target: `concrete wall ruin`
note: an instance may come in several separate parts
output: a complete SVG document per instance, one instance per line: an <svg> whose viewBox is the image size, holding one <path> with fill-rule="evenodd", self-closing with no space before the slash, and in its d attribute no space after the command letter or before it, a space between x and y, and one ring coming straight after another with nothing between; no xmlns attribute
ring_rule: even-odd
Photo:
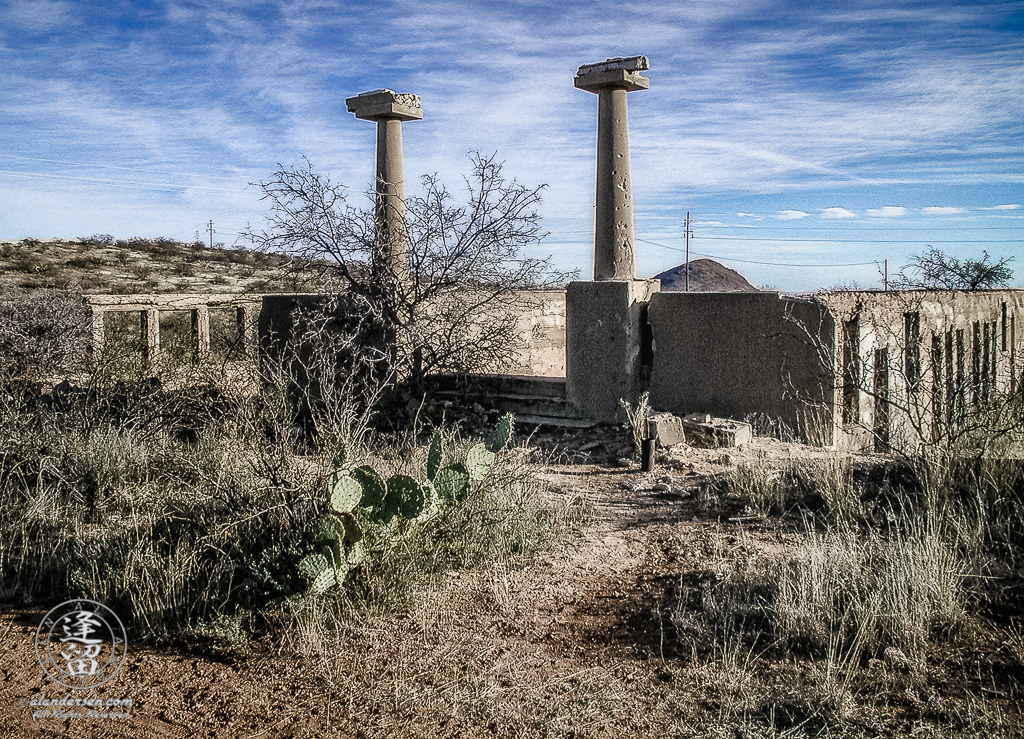
<svg viewBox="0 0 1024 739"><path fill-rule="evenodd" d="M655 408L681 414L697 412L739 419L758 416L815 443L854 448L908 448L940 438L949 427L991 407L993 402L1022 390L1020 343L1015 317L1024 309L1024 289L981 291L829 292L798 300L773 293L657 293L651 297L648 314L653 336L650 400Z"/></svg>
<svg viewBox="0 0 1024 739"><path fill-rule="evenodd" d="M975 291L834 292L820 296L819 301L828 308L836 323L837 349L833 358L836 379L836 442L844 447L912 448L919 443L937 440L960 428L973 416L991 411L1002 400L1021 391L1020 338L1015 319L1024 309L1024 289Z"/></svg>
<svg viewBox="0 0 1024 739"><path fill-rule="evenodd" d="M687 293L671 292L652 295L648 314L653 336L653 361L650 394L652 407L682 415L697 412L738 420L756 414L783 424L801 437L818 438L832 423L832 376L821 360L823 351L829 357L833 351L833 320L826 309L815 301L786 298L777 293Z"/></svg>

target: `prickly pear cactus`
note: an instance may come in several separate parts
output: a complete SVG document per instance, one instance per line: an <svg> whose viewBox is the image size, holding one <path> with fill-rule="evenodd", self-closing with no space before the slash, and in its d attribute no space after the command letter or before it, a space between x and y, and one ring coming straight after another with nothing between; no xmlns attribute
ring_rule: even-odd
<svg viewBox="0 0 1024 739"><path fill-rule="evenodd" d="M363 487L357 480L352 477L349 470L345 468L334 469L331 474L329 483L330 503L333 510L339 513L349 513L359 504L363 494Z"/></svg>
<svg viewBox="0 0 1024 739"><path fill-rule="evenodd" d="M443 440L440 432L435 432L432 436L428 453L427 464L427 480L433 482L443 462Z"/></svg>
<svg viewBox="0 0 1024 739"><path fill-rule="evenodd" d="M451 504L462 501L468 492L470 477L466 467L459 462L439 470L433 482L434 487L439 497L447 503Z"/></svg>
<svg viewBox="0 0 1024 739"><path fill-rule="evenodd" d="M353 470L350 475L361 486L362 494L359 505L368 508L376 508L382 506L386 493L386 484L379 474L371 467L363 465Z"/></svg>
<svg viewBox="0 0 1024 739"><path fill-rule="evenodd" d="M403 475L395 475L388 480L387 487L387 496L395 501L398 514L407 519L415 518L422 513L427 496L422 486L413 478Z"/></svg>
<svg viewBox="0 0 1024 739"><path fill-rule="evenodd" d="M496 454L502 451L510 445L514 434L514 416L510 413L506 413L499 421L497 425L490 435L486 443L487 449Z"/></svg>
<svg viewBox="0 0 1024 739"><path fill-rule="evenodd" d="M485 444L480 443L471 447L467 453L465 465L471 480L477 481L481 480L486 476L494 462L496 454L488 449Z"/></svg>

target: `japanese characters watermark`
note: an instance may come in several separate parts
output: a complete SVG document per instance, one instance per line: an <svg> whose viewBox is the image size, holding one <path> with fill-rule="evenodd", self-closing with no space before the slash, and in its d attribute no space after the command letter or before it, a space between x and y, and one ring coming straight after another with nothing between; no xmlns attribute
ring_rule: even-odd
<svg viewBox="0 0 1024 739"><path fill-rule="evenodd" d="M36 634L35 645L38 660L46 674L61 686L72 689L91 689L107 683L117 672L125 659L127 644L124 626L116 614L102 603L82 599L67 601L50 610L43 619Z"/></svg>

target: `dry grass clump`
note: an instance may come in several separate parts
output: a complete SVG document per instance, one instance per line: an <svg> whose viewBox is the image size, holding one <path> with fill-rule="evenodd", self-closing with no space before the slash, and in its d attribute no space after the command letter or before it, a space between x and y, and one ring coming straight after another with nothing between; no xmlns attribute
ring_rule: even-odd
<svg viewBox="0 0 1024 739"><path fill-rule="evenodd" d="M750 462L742 462L724 474L720 483L729 494L744 500L751 513L757 516L782 515L792 510L799 504L806 504L809 497L820 498L828 514L837 521L850 522L861 513L861 489L854 481L852 461L848 455L832 452L825 455L791 460L780 467L763 458Z"/></svg>
<svg viewBox="0 0 1024 739"><path fill-rule="evenodd" d="M848 529L808 533L789 562L782 564L774 574L775 591L770 613L775 633L793 647L819 654L834 646L877 657L888 647L897 647L921 663L931 637L947 635L965 622L964 562L936 536L921 532L895 532L886 538L873 532L861 533Z"/></svg>
<svg viewBox="0 0 1024 739"><path fill-rule="evenodd" d="M915 712L949 724L954 735L990 732L1002 736L1008 724L1001 710L977 695L962 701L941 697L935 679L971 682L937 655L970 653L972 640L984 633L1002 633L1002 648L978 658L992 674L991 695L1013 695L1018 688L1005 682L1022 663L1021 626L1003 615L1016 612L1024 583L1024 464L1009 454L966 457L932 453L911 460L904 468L854 472L852 458L833 452L776 466L765 458L740 466L725 476L725 488L745 501L752 512L784 515L780 525L791 529L785 548L733 546L728 557L712 557L707 571L683 575L671 619L680 640L716 687L710 698L728 726L740 725L752 714L784 714L781 725L809 735L830 726L843 733L873 726L894 730L883 712L908 703Z"/></svg>

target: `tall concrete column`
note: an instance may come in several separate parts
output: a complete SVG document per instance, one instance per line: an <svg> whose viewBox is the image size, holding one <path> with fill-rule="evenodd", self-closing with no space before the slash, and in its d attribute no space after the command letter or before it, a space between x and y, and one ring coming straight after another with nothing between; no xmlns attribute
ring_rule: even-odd
<svg viewBox="0 0 1024 739"><path fill-rule="evenodd" d="M359 119L374 121L377 125L376 171L375 181L376 203L375 207L376 247L372 266L376 275L382 277L389 276L400 282L407 278L409 262L404 183L404 166L401 122L423 118L420 96L383 89L362 93L346 100L347 109Z"/></svg>
<svg viewBox="0 0 1024 739"><path fill-rule="evenodd" d="M646 56L612 58L604 62L579 66L574 82L575 87L598 94L597 174L596 179L594 250L594 280L633 280L636 274L636 241L631 178L626 94L630 91L649 89L649 80L638 72L650 68Z"/></svg>

